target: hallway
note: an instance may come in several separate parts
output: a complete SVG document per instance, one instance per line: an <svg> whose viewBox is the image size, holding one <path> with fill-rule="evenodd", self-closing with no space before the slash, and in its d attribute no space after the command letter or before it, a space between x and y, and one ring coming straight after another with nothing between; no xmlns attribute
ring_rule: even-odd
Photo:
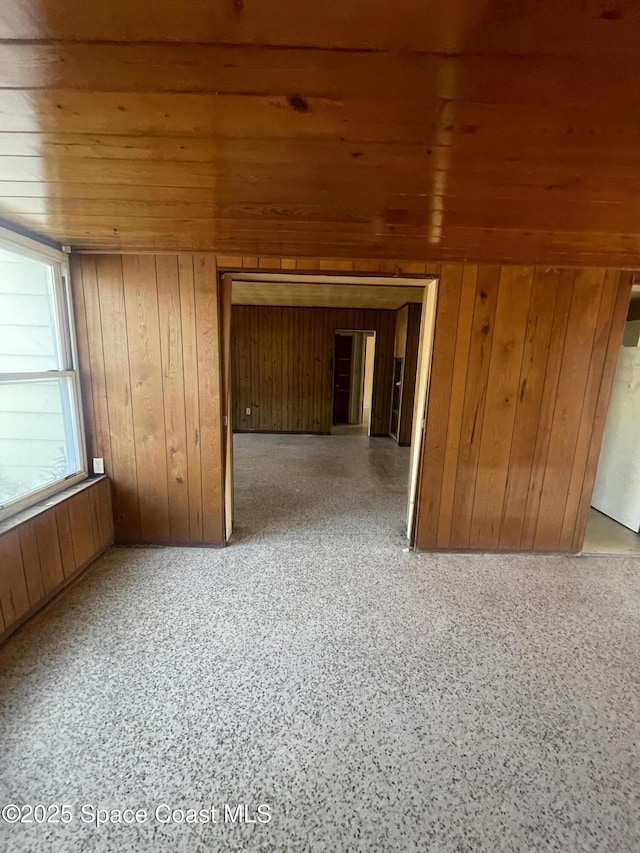
<svg viewBox="0 0 640 853"><path fill-rule="evenodd" d="M351 544L407 545L405 532L408 488L409 448L398 447L391 439L352 435L312 436L298 435L235 434L234 441L235 513L233 542L275 539L283 546L321 538L329 544L333 538L349 537Z"/></svg>
<svg viewBox="0 0 640 853"><path fill-rule="evenodd" d="M404 551L404 516L407 452L380 438L236 436L237 542L227 549L114 548L73 586L0 649L0 685L2 724L0 793L4 803L69 803L76 817L69 825L0 825L0 846L7 851L198 853L202 851L463 851L633 850L640 846L636 796L640 766L637 698L640 667L640 560L632 558L418 554ZM156 806L204 809L225 804L270 805L269 824L165 823L155 817ZM138 826L104 825L99 831L79 819L81 805L147 808L149 820Z"/></svg>

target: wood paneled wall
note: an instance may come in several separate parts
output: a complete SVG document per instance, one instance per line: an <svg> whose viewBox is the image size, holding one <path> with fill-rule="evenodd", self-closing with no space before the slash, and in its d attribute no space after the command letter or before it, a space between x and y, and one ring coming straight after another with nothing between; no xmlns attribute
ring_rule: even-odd
<svg viewBox="0 0 640 853"><path fill-rule="evenodd" d="M434 548L577 551L582 545L612 380L628 306L631 282L628 274L601 268L575 270L538 267L446 264L441 267L432 369L422 467L416 546Z"/></svg>
<svg viewBox="0 0 640 853"><path fill-rule="evenodd" d="M332 427L333 413L333 371L335 330L376 330L376 342L372 410L372 435L388 435L389 423L396 312L385 310L306 308L256 307L235 305L232 310L232 325L233 423L236 430L330 433ZM251 408L251 415L246 415L246 408Z"/></svg>
<svg viewBox="0 0 640 853"><path fill-rule="evenodd" d="M89 457L104 457L105 471L113 480L116 541L120 543L190 543L223 544L222 438L219 293L215 258L212 254L148 255L88 255L72 257L72 277Z"/></svg>
<svg viewBox="0 0 640 853"><path fill-rule="evenodd" d="M407 446L411 445L418 354L422 306L418 304L409 304L397 312L395 357L403 359L402 391L401 395L397 443L402 446Z"/></svg>
<svg viewBox="0 0 640 853"><path fill-rule="evenodd" d="M431 382L417 513L416 544L422 548L533 550L580 550L583 540L611 385L629 299L630 274L610 269L456 264L427 267L402 272L440 274ZM90 255L73 257L73 281L90 456L102 456L114 486L117 542L223 543L222 440L220 378L220 310L215 258L205 255ZM377 328L379 356L389 360L377 385L375 433L387 434L396 313L335 310L336 319L294 324L291 312L314 314L319 309L274 309L237 307L232 340L234 423L241 429L327 431L331 430L331 363L334 328ZM224 267L297 269L297 261L224 258ZM277 406L288 383L299 408ZM345 261L319 261L314 269L346 271ZM257 312L272 311L270 323L255 338L260 323ZM244 416L245 407L258 408L258 426ZM323 355L298 368L321 343ZM269 392L255 399L252 387L256 381ZM303 393L310 383L317 383L321 393ZM389 315L378 327L371 314ZM284 369L274 371L274 353ZM297 358L281 360L284 351Z"/></svg>
<svg viewBox="0 0 640 853"><path fill-rule="evenodd" d="M47 509L35 507L18 515L18 519L5 522L0 528L0 641L11 633L52 598L55 594L113 543L113 519L110 482L102 478L75 488L75 493Z"/></svg>

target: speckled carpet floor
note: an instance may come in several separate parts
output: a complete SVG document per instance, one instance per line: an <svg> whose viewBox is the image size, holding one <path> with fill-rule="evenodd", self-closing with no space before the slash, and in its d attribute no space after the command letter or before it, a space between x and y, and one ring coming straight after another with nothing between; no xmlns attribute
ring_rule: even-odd
<svg viewBox="0 0 640 853"><path fill-rule="evenodd" d="M290 437L236 436L237 542L227 549L114 549L44 613L0 649L0 798L3 804L68 805L69 810L47 814L70 823L0 824L2 851L157 851L171 853L211 851L634 851L640 849L639 681L640 677L640 560L634 557L593 558L419 555L402 550L407 454L388 441L353 437ZM140 809L141 823L95 825L95 808L111 810L111 822Z"/></svg>

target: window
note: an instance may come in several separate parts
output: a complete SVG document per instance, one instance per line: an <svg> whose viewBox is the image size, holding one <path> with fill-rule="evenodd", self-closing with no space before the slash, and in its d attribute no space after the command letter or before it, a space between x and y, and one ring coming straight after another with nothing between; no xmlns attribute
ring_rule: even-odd
<svg viewBox="0 0 640 853"><path fill-rule="evenodd" d="M86 477L86 467L72 321L67 290L68 270L65 254L0 229L0 520Z"/></svg>

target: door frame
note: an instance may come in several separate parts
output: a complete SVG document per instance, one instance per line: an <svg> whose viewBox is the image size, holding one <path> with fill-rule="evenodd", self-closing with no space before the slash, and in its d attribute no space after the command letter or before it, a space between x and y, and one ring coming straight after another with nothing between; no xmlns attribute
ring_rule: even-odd
<svg viewBox="0 0 640 853"><path fill-rule="evenodd" d="M421 315L416 376L416 386L414 400L412 435L411 439L406 533L411 547L415 547L415 540L422 472L424 438L426 427L433 353L438 289L439 280L435 279L425 283Z"/></svg>
<svg viewBox="0 0 640 853"><path fill-rule="evenodd" d="M358 333L373 337L374 342L373 367L372 388L375 381L375 361L377 346L377 331L369 329L334 329L334 353L333 358L335 361L335 336L340 335L351 335ZM369 420L367 426L367 437L371 436L371 425L373 417L373 406L371 405L369 411ZM335 401L335 381L332 381L332 410L334 409ZM363 363L363 383L364 377L365 366ZM332 365L333 370L336 365ZM372 392L372 402L373 400L373 390ZM334 422L333 426L337 426Z"/></svg>
<svg viewBox="0 0 640 853"><path fill-rule="evenodd" d="M231 335L232 289L234 280L257 281L268 280L296 282L302 286L313 283L423 287L423 296L413 417L413 427L410 454L409 487L407 509L407 536L412 547L414 546L422 467L422 452L427 410L434 337L438 279L437 275L414 276L346 275L339 272L324 274L302 271L298 273L266 273L250 269L218 268L219 293L221 370L223 453L223 528L226 545L232 533L234 505L233 470L233 433L231 387ZM374 336L374 365L377 332L369 329L338 329L334 332L365 332ZM367 433L370 437L373 412L371 407Z"/></svg>

